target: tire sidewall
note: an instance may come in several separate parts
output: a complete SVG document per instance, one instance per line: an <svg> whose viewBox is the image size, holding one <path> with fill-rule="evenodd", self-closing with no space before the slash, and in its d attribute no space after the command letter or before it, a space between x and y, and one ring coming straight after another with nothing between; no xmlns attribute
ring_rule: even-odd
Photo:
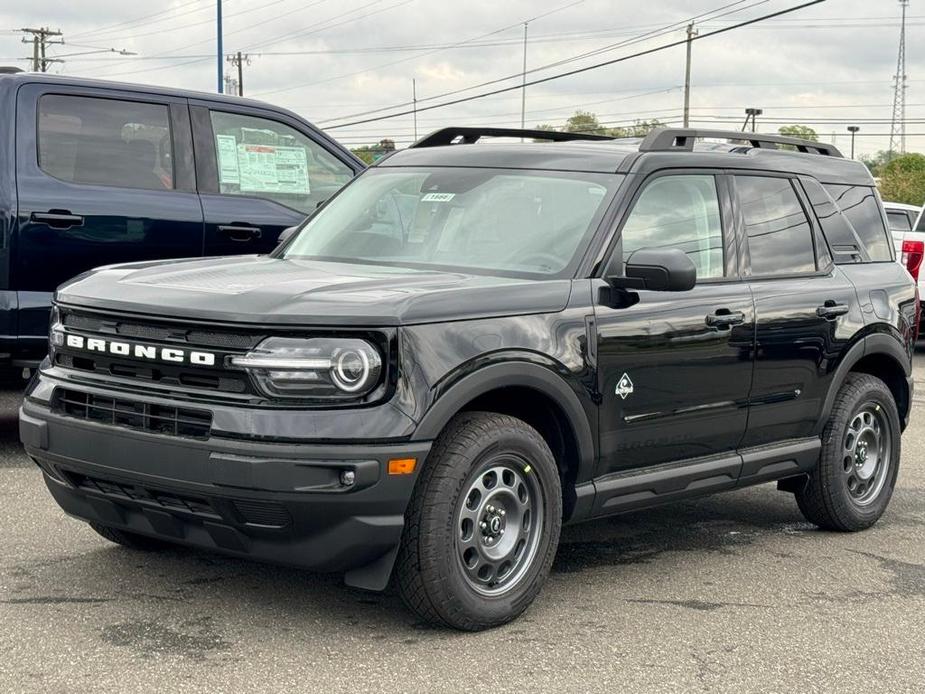
<svg viewBox="0 0 925 694"><path fill-rule="evenodd" d="M846 415L832 420L826 429L823 446L822 471L831 486L831 492L838 503L839 510L846 514L850 525L865 527L871 525L882 516L890 501L899 472L901 448L901 427L898 412L891 393L880 380L867 377L853 381L859 387L844 400ZM886 423L890 430L890 469L879 494L870 504L859 506L851 497L844 480L843 461L843 447L849 424L862 405L869 402L878 405L886 414Z"/></svg>
<svg viewBox="0 0 925 694"><path fill-rule="evenodd" d="M421 546L422 553L434 553L440 575L438 584L445 587L443 599L448 612L461 613L486 625L505 623L526 609L539 591L549 572L558 542L561 520L561 494L557 467L548 447L535 431L523 425L519 427L509 427L493 432L477 449L469 451L467 465L455 465L453 472L456 492L451 497L429 507L423 519ZM501 452L510 453L530 466L530 472L520 474L533 474L538 477L543 496L543 510L539 541L532 563L513 588L500 595L490 596L476 592L466 581L457 554L456 540L458 512L475 470L487 460Z"/></svg>

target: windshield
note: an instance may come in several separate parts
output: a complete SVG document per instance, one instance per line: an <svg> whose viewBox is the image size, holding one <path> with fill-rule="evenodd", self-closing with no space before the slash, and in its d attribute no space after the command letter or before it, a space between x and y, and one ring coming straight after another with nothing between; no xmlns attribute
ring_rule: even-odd
<svg viewBox="0 0 925 694"><path fill-rule="evenodd" d="M564 276L573 269L622 177L611 174L458 168L384 168L366 171L307 222L284 252L283 256L304 258L520 275Z"/></svg>

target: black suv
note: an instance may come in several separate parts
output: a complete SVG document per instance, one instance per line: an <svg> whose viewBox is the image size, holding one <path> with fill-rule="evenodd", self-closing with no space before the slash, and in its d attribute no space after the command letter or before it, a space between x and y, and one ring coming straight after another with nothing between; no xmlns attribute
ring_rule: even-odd
<svg viewBox="0 0 925 694"><path fill-rule="evenodd" d="M550 572L562 524L769 481L793 495L806 518L824 528L849 532L873 525L890 500L900 466L900 440L912 403L911 358L919 305L914 283L895 257L873 181L863 164L845 160L833 146L783 137L713 131L658 130L640 142L549 132L454 128L436 132L358 176L270 255L135 263L99 268L64 285L57 291L48 357L28 389L21 413L21 438L60 506L115 543L148 549L169 541L345 574L347 584L380 591L393 579L409 607L426 620L471 630L502 624L526 610ZM473 144L486 134L568 142Z"/></svg>

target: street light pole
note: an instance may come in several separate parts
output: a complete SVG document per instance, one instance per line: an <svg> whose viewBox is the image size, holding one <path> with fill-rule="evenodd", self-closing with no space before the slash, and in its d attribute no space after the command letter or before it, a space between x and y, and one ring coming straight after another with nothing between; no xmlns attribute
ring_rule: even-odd
<svg viewBox="0 0 925 694"><path fill-rule="evenodd" d="M756 120L757 116L762 114L764 110L757 108L745 108L746 118L742 130L745 131L747 127L750 119L752 124L751 131L756 133Z"/></svg>
<svg viewBox="0 0 925 694"><path fill-rule="evenodd" d="M851 134L850 155L851 159L854 159L855 155L855 137L856 133L860 130L859 126L848 126L847 129Z"/></svg>

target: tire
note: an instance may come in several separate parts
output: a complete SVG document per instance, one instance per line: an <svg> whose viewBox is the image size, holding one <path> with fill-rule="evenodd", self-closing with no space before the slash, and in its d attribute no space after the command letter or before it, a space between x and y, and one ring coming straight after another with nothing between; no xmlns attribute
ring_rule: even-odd
<svg viewBox="0 0 925 694"><path fill-rule="evenodd" d="M796 492L797 503L806 519L824 529L847 532L869 528L882 516L890 501L899 470L901 446L900 440L901 430L899 415L892 393L883 381L871 375L851 373L837 393L831 415L823 432L820 458L806 485ZM872 454L878 458L872 467Z"/></svg>
<svg viewBox="0 0 925 694"><path fill-rule="evenodd" d="M163 549L169 546L167 542L135 533L107 526L91 523L90 527L101 536L109 541L135 550L144 551L154 551Z"/></svg>
<svg viewBox="0 0 925 694"><path fill-rule="evenodd" d="M457 416L438 437L418 480L406 516L406 525L394 573L398 590L407 607L420 618L435 625L475 631L502 625L519 616L534 600L548 576L557 548L561 526L562 500L558 468L549 447L537 431L518 418L494 413L472 412ZM481 574L482 567L492 567L492 571Z"/></svg>

